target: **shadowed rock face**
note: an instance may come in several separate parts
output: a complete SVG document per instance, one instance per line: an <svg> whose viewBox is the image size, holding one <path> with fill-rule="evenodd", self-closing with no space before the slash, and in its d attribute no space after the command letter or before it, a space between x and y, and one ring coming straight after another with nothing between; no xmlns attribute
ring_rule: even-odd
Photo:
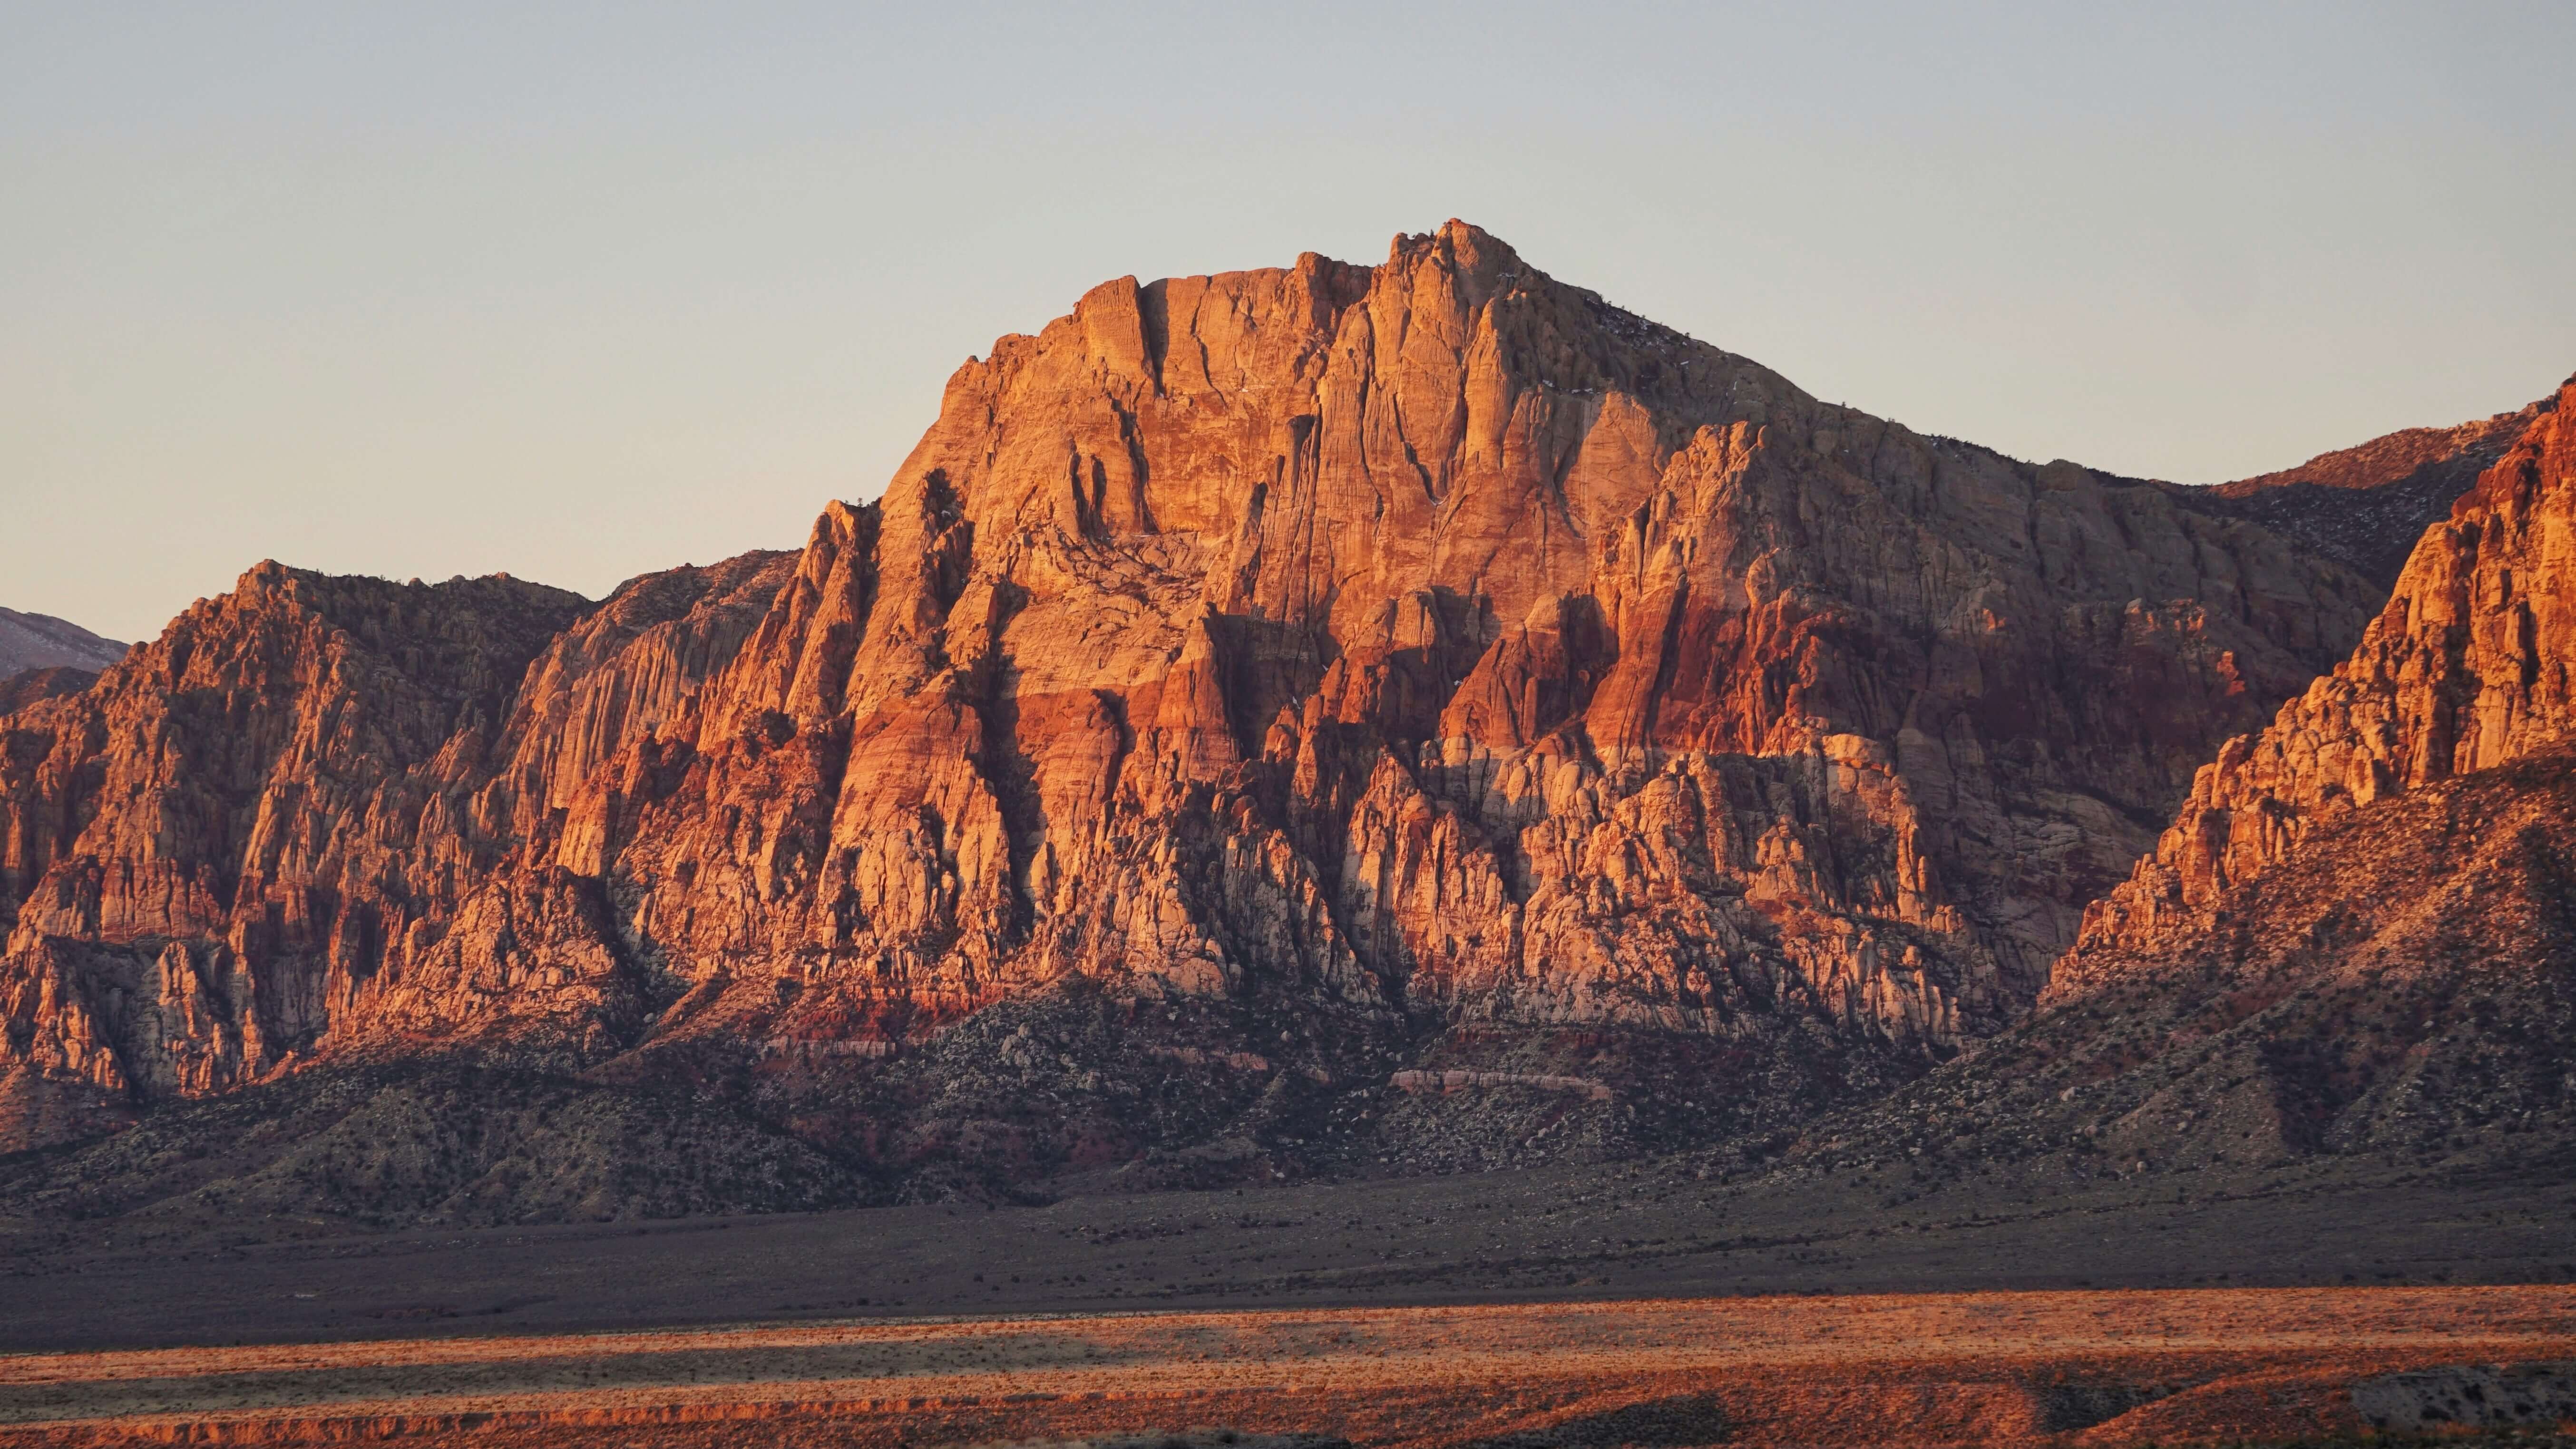
<svg viewBox="0 0 2576 1449"><path fill-rule="evenodd" d="M2455 500L2516 441L2555 399L2453 427L2404 429L2351 448L2323 454L2296 467L2204 489L2183 490L2188 506L2255 521L2355 570L2383 587L2393 586L2423 529L2446 514Z"/></svg>
<svg viewBox="0 0 2576 1449"><path fill-rule="evenodd" d="M33 668L0 679L0 715L11 714L48 700L83 691L96 681L98 675L93 671L58 665Z"/></svg>
<svg viewBox="0 0 2576 1449"><path fill-rule="evenodd" d="M1189 1028L1190 1071L1268 1074L1276 1091L1409 1063L1591 1079L1618 1033L1701 1043L1707 1097L1747 1096L1789 1040L1820 1064L1800 1087L1831 1096L1844 1050L1912 1071L2025 1011L2090 901L2148 848L2203 761L2352 649L2381 591L2281 534L2062 462L2037 467L1815 401L1769 371L1550 280L1485 233L1455 221L1366 269L1306 256L1292 269L1100 286L1036 337L1008 336L950 378L940 416L876 504L827 508L803 550L645 577L598 606L504 579L410 589L262 567L99 682L7 720L1 1057L20 1077L148 1098L237 1086L288 1060L474 1046L620 1079L720 1083L815 1138L870 1156L949 1153L983 1132L1017 1169L1114 1160L1142 1143L1113 1124L1034 1146L905 1054L998 1001L1076 995ZM995 1032L994 1061L1028 1092L1080 1092L1094 1067ZM1582 1041L1583 1060L1498 1046Z"/></svg>

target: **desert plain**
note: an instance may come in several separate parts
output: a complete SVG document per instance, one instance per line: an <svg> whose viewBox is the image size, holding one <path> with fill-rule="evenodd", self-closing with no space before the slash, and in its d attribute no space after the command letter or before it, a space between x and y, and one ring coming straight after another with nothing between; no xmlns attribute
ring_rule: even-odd
<svg viewBox="0 0 2576 1449"><path fill-rule="evenodd" d="M1205 1429L1395 1446L2183 1444L2551 1434L2576 1411L2576 1301L2567 1192L2527 1179L2478 1186L2296 1175L2032 1200L2005 1180L1902 1203L1855 1179L1842 1195L1602 1168L1255 1190L1070 1198L1042 1208L924 1207L684 1221L352 1234L326 1223L14 1225L0 1239L0 1446L145 1442L394 1442L553 1445L949 1444L1048 1441Z"/></svg>
<svg viewBox="0 0 2576 1449"><path fill-rule="evenodd" d="M1307 1434L1402 1446L1593 1444L1926 1445L2278 1441L2475 1429L2545 1429L2576 1413L2576 1289L2459 1287L1930 1294L870 1320L600 1335L535 1335L29 1355L0 1362L0 1443L273 1442L391 1438L406 1442L553 1445L916 1444L1058 1439L1217 1425L1245 1434Z"/></svg>

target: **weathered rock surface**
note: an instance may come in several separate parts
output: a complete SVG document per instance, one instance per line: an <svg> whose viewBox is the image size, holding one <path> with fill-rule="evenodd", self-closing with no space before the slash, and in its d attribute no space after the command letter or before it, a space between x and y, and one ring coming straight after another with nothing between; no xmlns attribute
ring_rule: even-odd
<svg viewBox="0 0 2576 1449"><path fill-rule="evenodd" d="M52 699L0 722L0 917L10 925L0 1000L9 1064L145 1100L230 1087L316 1048L386 967L438 937L484 865L467 817L468 789L527 661L578 615L583 601L567 593L499 578L428 587L329 578L262 563L223 598L200 603L82 694Z"/></svg>
<svg viewBox="0 0 2576 1449"><path fill-rule="evenodd" d="M409 589L262 567L76 696L40 703L2 723L0 1062L18 1081L142 1102L236 1087L291 1065L466 1050L625 1087L690 1082L869 1166L971 1161L1011 1178L1114 1164L1165 1146L1272 1165L1303 1152L1361 1164L1455 1097L1333 1102L1400 1069L1603 1082L1619 1102L1508 1085L1506 1157L1577 1113L1685 1133L1738 1131L1901 1080L2026 1011L2091 899L2126 873L2208 757L2353 648L2381 590L2293 537L2068 463L2034 466L1815 401L1772 373L1546 278L1484 232L1454 222L1366 269L1307 256L1291 269L1100 286L1036 337L1007 337L951 377L940 415L878 503L829 507L802 551L640 578L600 606L502 579Z"/></svg>
<svg viewBox="0 0 2576 1449"><path fill-rule="evenodd" d="M959 370L937 422L878 505L826 514L791 585L733 667L549 848L565 868L633 882L632 934L696 981L753 979L683 1006L791 1039L918 1025L1074 975L1153 995L1280 995L1354 1017L1636 1025L1718 1036L1783 1012L1934 1050L2005 1021L2032 998L2086 899L2120 872L2197 757L2350 646L2373 591L2269 534L2061 464L2038 469L1814 402L1772 374L1553 283L1474 228L1454 225L1365 270L1306 257L1295 270L1097 288L1071 316Z"/></svg>
<svg viewBox="0 0 2576 1449"><path fill-rule="evenodd" d="M103 638L62 619L47 615L0 608L0 681L30 670L59 667L95 672L107 668L126 652L127 645Z"/></svg>
<svg viewBox="0 0 2576 1449"><path fill-rule="evenodd" d="M2085 971L2028 1018L1971 1056L1811 1134L1805 1162L1898 1164L1925 1190L1952 1176L2009 1167L2057 1184L2183 1170L2225 1180L2348 1155L2430 1177L2563 1179L2576 1160L2576 1088L2566 1044L2576 1038L2576 754L2559 751L2448 779L2321 820L2278 863L2227 892L2218 909L2172 923L2149 944L2116 952L2088 946Z"/></svg>

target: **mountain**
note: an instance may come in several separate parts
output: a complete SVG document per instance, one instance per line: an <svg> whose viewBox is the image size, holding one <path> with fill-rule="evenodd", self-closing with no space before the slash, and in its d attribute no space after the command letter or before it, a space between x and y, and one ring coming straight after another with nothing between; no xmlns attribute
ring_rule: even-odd
<svg viewBox="0 0 2576 1449"><path fill-rule="evenodd" d="M2493 465L2552 402L2545 400L2520 410L2450 427L2404 429L2351 448L2321 454L2296 467L2199 490L2192 505L2257 521L2387 587L2393 586L2422 529L2440 518L2485 469Z"/></svg>
<svg viewBox="0 0 2576 1449"><path fill-rule="evenodd" d="M2123 884L2092 906L2034 1015L1976 1055L1840 1128L1834 1153L2026 1162L2077 1175L2174 1169L2222 1171L2369 1156L2431 1172L2559 1176L2576 1163L2576 784L2576 570L2576 378L2527 414L2509 448L2414 546L2390 599L2350 658L2283 706L2266 730L2229 741L2200 772L2174 823Z"/></svg>
<svg viewBox="0 0 2576 1449"><path fill-rule="evenodd" d="M86 690L101 671L126 654L128 646L89 633L77 626L55 617L0 608L0 716L12 714L49 699Z"/></svg>
<svg viewBox="0 0 2576 1449"><path fill-rule="evenodd" d="M0 681L32 669L62 667L96 672L110 666L127 651L126 645L100 637L62 619L46 615L0 608Z"/></svg>
<svg viewBox="0 0 2576 1449"><path fill-rule="evenodd" d="M0 774L0 1127L21 1145L80 1140L152 1108L136 1133L28 1168L43 1201L229 1200L379 1215L658 1211L614 1166L662 1122L690 1122L692 1183L740 1202L1414 1170L1598 1155L1775 1130L1916 1077L2026 1014L2095 898L2125 878L2211 757L2352 651L2386 591L2333 553L2211 494L2023 461L1819 402L1767 370L1548 278L1487 233L1455 221L1365 268L1305 255L1290 269L1099 286L1036 336L1008 336L950 377L939 417L876 503L828 507L802 550L642 577L600 603L502 578L405 587L263 565L74 695L11 716ZM326 1156L294 1159L212 1097L237 1091ZM582 1187L528 1187L528 1161L592 1162Z"/></svg>
<svg viewBox="0 0 2576 1449"><path fill-rule="evenodd" d="M2089 911L2085 933L2058 985L2061 991L2100 972L2094 957L2126 947L2153 946L2165 926L2193 917L2233 886L2252 881L2295 849L2311 824L2413 789L2556 751L2576 729L2567 667L2576 642L2576 582L2566 566L2576 543L2576 382L2534 411L2509 452L2416 544L2392 595L2351 658L2287 705L2261 736L2232 742L2199 778L2175 825L2121 888Z"/></svg>

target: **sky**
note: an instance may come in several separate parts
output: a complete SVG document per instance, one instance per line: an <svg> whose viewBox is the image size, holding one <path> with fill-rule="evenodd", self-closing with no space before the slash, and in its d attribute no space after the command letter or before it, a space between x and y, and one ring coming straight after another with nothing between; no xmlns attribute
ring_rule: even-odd
<svg viewBox="0 0 2576 1449"><path fill-rule="evenodd" d="M259 560L398 578L505 572L599 595L634 573L800 542L827 500L873 498L933 416L947 374L1002 333L1036 331L1096 282L1288 264L1303 250L1364 262L1455 215L1484 226L1556 277L1775 368L1817 396L2023 457L2203 483L2270 470L2404 426L2451 423L2526 404L2576 369L2576 5L2538 4L1977 4L753 5L0 4L0 603L140 639Z"/></svg>

